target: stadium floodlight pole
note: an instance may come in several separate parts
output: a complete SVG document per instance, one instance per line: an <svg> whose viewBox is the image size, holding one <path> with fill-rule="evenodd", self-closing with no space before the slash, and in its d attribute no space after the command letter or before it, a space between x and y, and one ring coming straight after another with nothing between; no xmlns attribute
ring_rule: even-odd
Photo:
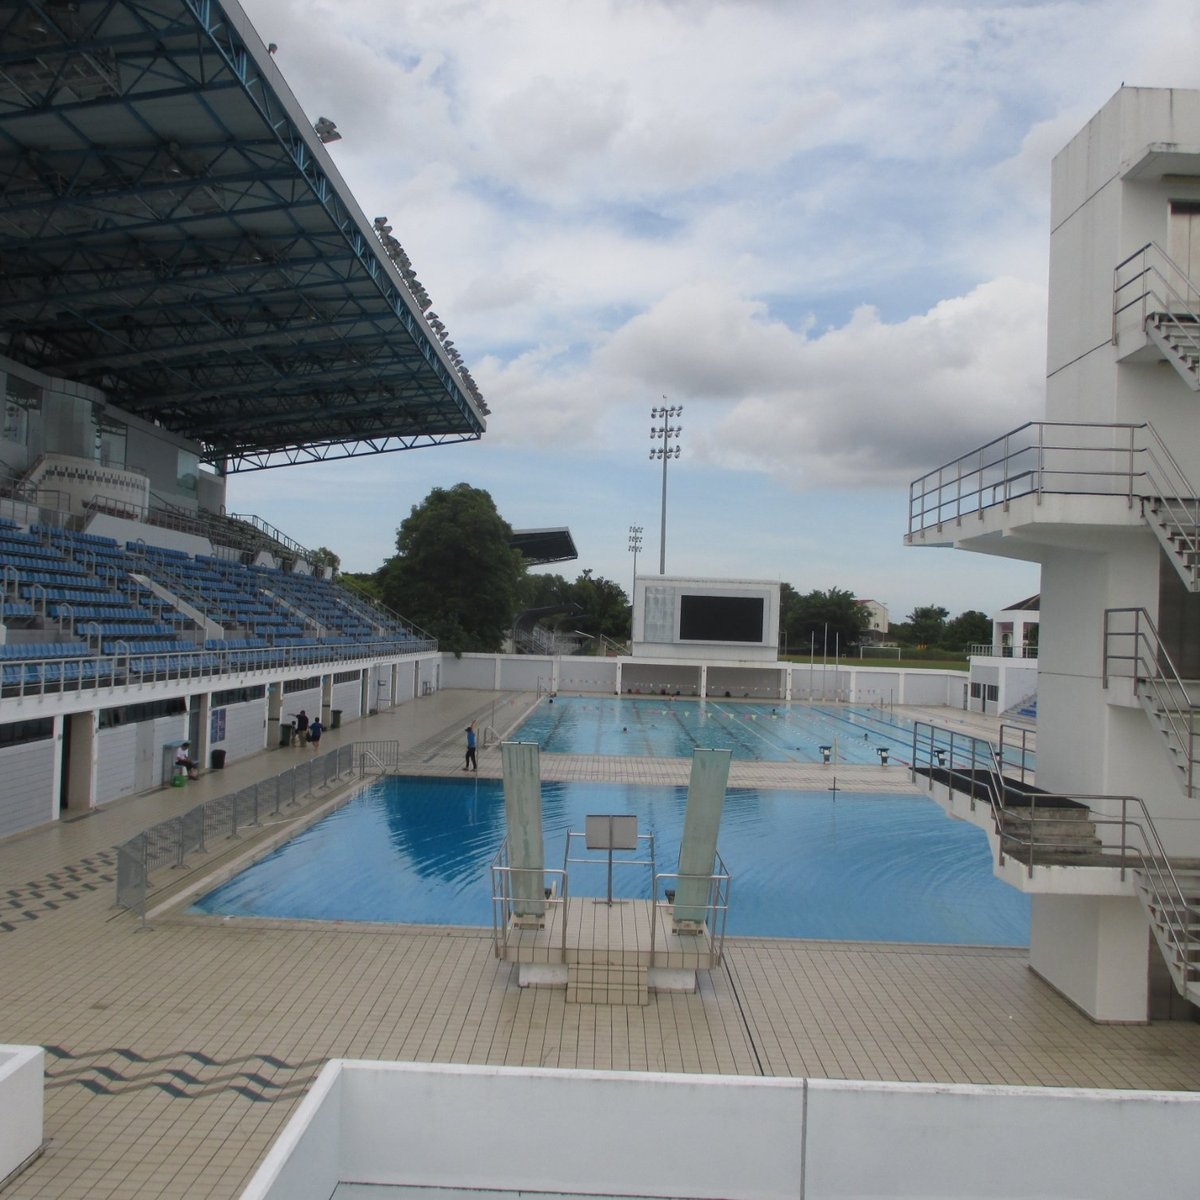
<svg viewBox="0 0 1200 1200"><path fill-rule="evenodd" d="M662 486L659 573L665 575L666 520L667 502L667 465L669 460L680 456L681 448L678 444L671 446L671 439L678 439L682 432L682 426L670 423L683 412L683 405L669 407L665 406L651 408L651 421L662 421L661 425L651 429L651 438L655 440L661 438L662 446L651 450L650 455L651 460L661 459L663 465Z"/></svg>
<svg viewBox="0 0 1200 1200"><path fill-rule="evenodd" d="M642 544L643 527L631 525L628 531L629 535L628 548L633 555L633 581L630 596L632 606L634 598L634 591L636 587L637 557Z"/></svg>

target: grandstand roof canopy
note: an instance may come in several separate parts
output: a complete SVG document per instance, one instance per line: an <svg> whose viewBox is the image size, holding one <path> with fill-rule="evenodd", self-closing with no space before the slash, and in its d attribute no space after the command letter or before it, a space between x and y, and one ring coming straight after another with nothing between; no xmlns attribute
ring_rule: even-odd
<svg viewBox="0 0 1200 1200"><path fill-rule="evenodd" d="M511 547L521 552L528 565L540 565L578 559L578 553L568 527L543 529L514 530L509 541Z"/></svg>
<svg viewBox="0 0 1200 1200"><path fill-rule="evenodd" d="M41 372L99 387L120 408L202 443L205 459L228 472L474 439L484 430L486 407L434 314L422 315L429 300L392 232L364 216L249 20L234 0L18 0L0 6L0 350Z"/></svg>

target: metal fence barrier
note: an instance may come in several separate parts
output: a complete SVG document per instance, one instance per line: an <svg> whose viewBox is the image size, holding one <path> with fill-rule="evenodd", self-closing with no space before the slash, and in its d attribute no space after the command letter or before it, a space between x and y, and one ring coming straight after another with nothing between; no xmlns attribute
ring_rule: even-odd
<svg viewBox="0 0 1200 1200"><path fill-rule="evenodd" d="M350 776L397 769L402 764L398 741L374 741L346 744L232 793L194 806L188 811L150 827L117 847L116 905L144 916L152 873L165 867L182 868L190 853L205 853L221 842L238 839L244 830L261 826L263 818L275 818L335 783Z"/></svg>

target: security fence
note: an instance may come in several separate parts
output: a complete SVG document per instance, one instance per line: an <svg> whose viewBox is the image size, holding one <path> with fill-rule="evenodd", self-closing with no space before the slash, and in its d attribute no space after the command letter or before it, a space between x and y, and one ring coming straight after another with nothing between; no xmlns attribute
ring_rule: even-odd
<svg viewBox="0 0 1200 1200"><path fill-rule="evenodd" d="M156 824L117 847L116 905L144 914L152 873L165 867L183 868L189 854L207 852L222 842L238 839L244 831L261 826L264 819L277 818L336 783L354 776L395 770L402 764L398 741L368 741L344 745L227 795L197 805L179 815Z"/></svg>

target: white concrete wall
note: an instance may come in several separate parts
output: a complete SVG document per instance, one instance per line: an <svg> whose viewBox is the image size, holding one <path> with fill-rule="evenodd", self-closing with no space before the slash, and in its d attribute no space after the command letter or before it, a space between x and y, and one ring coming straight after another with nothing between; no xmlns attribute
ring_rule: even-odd
<svg viewBox="0 0 1200 1200"><path fill-rule="evenodd" d="M53 820L57 814L53 785L55 778L54 761L60 742L51 738L0 749L0 838Z"/></svg>
<svg viewBox="0 0 1200 1200"><path fill-rule="evenodd" d="M586 693L615 694L617 685L618 660L614 658L604 658L592 656L562 658L557 665L557 691Z"/></svg>
<svg viewBox="0 0 1200 1200"><path fill-rule="evenodd" d="M1016 1197L1084 1198L1194 1194L1194 1167L1187 1152L1200 1116L1200 1094L1155 1093L532 1069L435 1064L330 1062L244 1192L241 1200L327 1200L331 1176L346 1183L740 1200L889 1198L987 1200Z"/></svg>
<svg viewBox="0 0 1200 1200"><path fill-rule="evenodd" d="M272 738L266 726L267 703L265 698L225 706L225 737L219 741L210 741L209 749L223 749L226 753L226 763L231 763L259 752L268 746L278 744L278 725Z"/></svg>
<svg viewBox="0 0 1200 1200"><path fill-rule="evenodd" d="M1097 1022L1145 1022L1148 1018L1148 984L1150 937L1140 899L1133 897L1109 897L1034 895L1031 902L1030 967Z"/></svg>
<svg viewBox="0 0 1200 1200"><path fill-rule="evenodd" d="M0 1185L41 1147L43 1137L44 1107L44 1052L41 1046L0 1045Z"/></svg>

